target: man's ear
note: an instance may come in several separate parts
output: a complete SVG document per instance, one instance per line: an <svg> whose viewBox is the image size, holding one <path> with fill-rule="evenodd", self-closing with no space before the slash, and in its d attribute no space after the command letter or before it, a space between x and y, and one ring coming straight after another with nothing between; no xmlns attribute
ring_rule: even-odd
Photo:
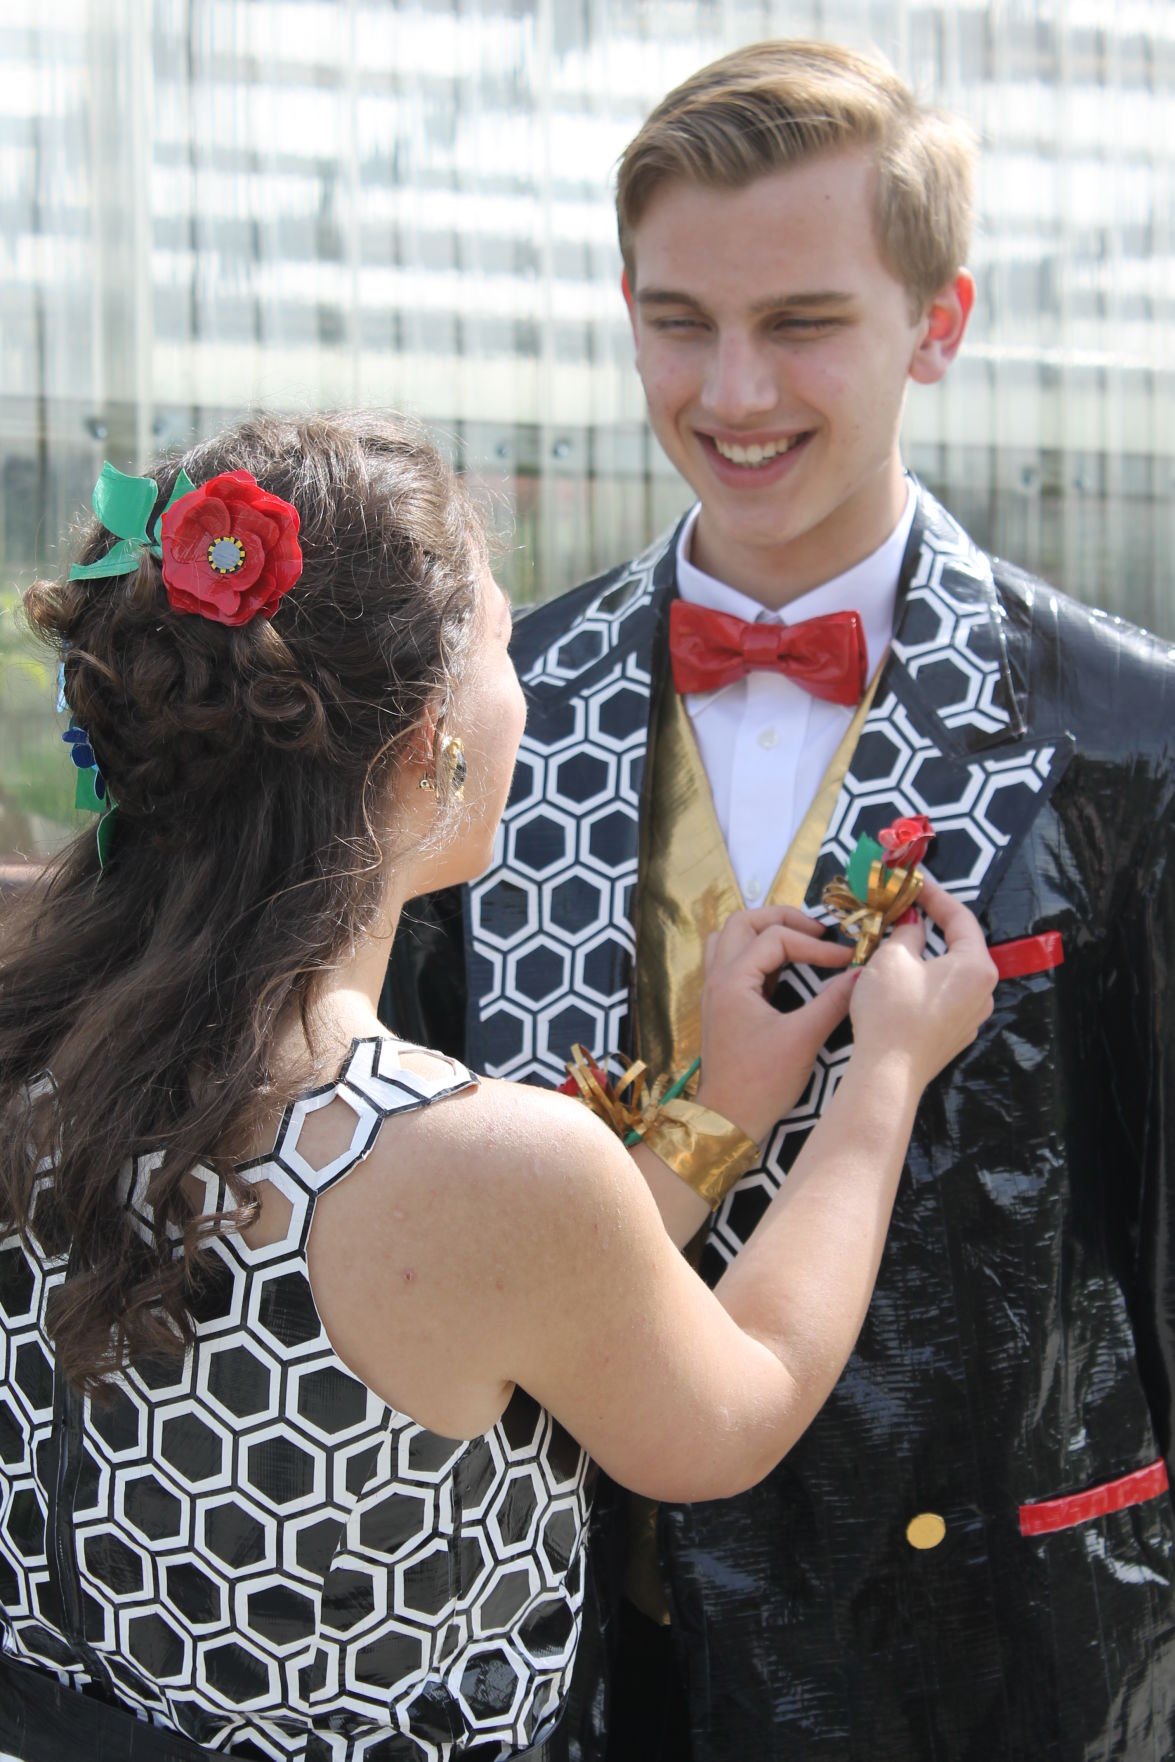
<svg viewBox="0 0 1175 1762"><path fill-rule="evenodd" d="M627 267L622 271L621 282L621 290L626 306L635 342L636 338L636 322L637 314L634 295Z"/></svg>
<svg viewBox="0 0 1175 1762"><path fill-rule="evenodd" d="M916 348L909 367L910 376L916 383L933 384L942 379L961 346L975 299L975 283L969 271L962 269L931 301L925 314L923 334Z"/></svg>

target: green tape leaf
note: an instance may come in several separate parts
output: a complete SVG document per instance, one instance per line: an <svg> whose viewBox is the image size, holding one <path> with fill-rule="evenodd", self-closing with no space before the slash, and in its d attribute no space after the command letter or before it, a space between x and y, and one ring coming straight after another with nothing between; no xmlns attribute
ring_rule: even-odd
<svg viewBox="0 0 1175 1762"><path fill-rule="evenodd" d="M850 857L845 876L848 886L857 899L863 902L867 899L870 872L873 862L884 860L884 849L878 842L867 835L862 835Z"/></svg>
<svg viewBox="0 0 1175 1762"><path fill-rule="evenodd" d="M142 541L131 538L122 538L106 555L89 564L72 564L69 574L71 579L90 579L120 575L134 572L138 568L145 545Z"/></svg>
<svg viewBox="0 0 1175 1762"><path fill-rule="evenodd" d="M80 769L76 772L75 795L75 808L100 813L106 812L109 803L98 797L95 788L97 773L94 768Z"/></svg>
<svg viewBox="0 0 1175 1762"><path fill-rule="evenodd" d="M157 499L157 485L153 479L146 477L132 477L122 473L105 461L93 492L92 505L95 514L105 527L119 538L136 539L141 543L148 542L147 524Z"/></svg>
<svg viewBox="0 0 1175 1762"><path fill-rule="evenodd" d="M165 505L164 512L171 508L179 499L193 491L196 487L187 475L185 471L181 468L174 487Z"/></svg>

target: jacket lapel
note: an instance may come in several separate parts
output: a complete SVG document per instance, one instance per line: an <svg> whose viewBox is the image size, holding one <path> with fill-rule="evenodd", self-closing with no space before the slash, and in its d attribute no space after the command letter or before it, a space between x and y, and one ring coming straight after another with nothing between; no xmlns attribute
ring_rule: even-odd
<svg viewBox="0 0 1175 1762"><path fill-rule="evenodd" d="M578 593L578 607L559 600L520 620L513 654L528 697L528 721L491 868L468 892L469 999L466 1028L466 1060L488 1075L558 1083L575 1042L599 1059L627 1045L634 942L632 915L639 850L639 818L652 703L653 659L661 650L660 620L674 573L676 532L663 536L639 557Z"/></svg>
<svg viewBox="0 0 1175 1762"><path fill-rule="evenodd" d="M528 695L528 724L491 868L468 892L469 999L465 1056L488 1075L558 1083L574 1042L598 1056L626 1048L634 946L632 913L639 852L639 821L657 656L664 650L663 618L674 581L675 531L630 563L520 621L514 655ZM922 489L903 569L900 616L890 653L822 844L805 903L818 913L824 883L843 870L858 839L902 815L926 813L938 829L930 867L951 890L981 907L1066 766L1072 743L1064 732L1030 740L990 562L935 499ZM801 995L820 982L801 967L793 975Z"/></svg>
<svg viewBox="0 0 1175 1762"><path fill-rule="evenodd" d="M1024 732L1032 718L1015 685L1026 670L1017 669L988 560L931 495L923 489L903 568L901 608L891 650L834 808L805 901L808 909L829 919L820 899L825 882L843 871L861 833L875 833L899 815L928 814L937 831L927 864L942 883L981 911L1068 763L1073 742L1064 730ZM700 1271L712 1283L745 1244L838 1084L852 1049L847 1023L822 1047L805 1095L772 1135L765 1161L729 1193L713 1219ZM784 971L777 1000L786 1008L814 996L826 976L799 964ZM937 930L930 941L941 948Z"/></svg>
<svg viewBox="0 0 1175 1762"><path fill-rule="evenodd" d="M990 896L1018 842L1024 837L1067 763L1072 743L1062 731L1044 738L1027 738L1025 707L1015 685L1004 619L988 559L930 494L922 489L904 564L900 614L891 649L823 841L805 904L818 910L824 884L844 868L859 836L876 832L899 815L928 814L938 834L929 859L932 872L952 891L981 908Z"/></svg>

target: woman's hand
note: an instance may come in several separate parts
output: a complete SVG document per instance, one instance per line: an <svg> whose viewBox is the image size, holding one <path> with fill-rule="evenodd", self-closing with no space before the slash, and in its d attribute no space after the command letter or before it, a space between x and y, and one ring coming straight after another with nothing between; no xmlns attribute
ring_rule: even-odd
<svg viewBox="0 0 1175 1762"><path fill-rule="evenodd" d="M854 979L847 973L839 974L813 999L791 1012L779 1012L768 1000L781 968L793 961L824 968L846 968L852 955L848 947L822 937L820 924L792 907L764 907L735 913L706 941L701 1021L701 1079L697 1099L759 1141L792 1109L808 1082L818 1051L848 1011Z"/></svg>
<svg viewBox="0 0 1175 1762"><path fill-rule="evenodd" d="M925 928L922 919L894 929L863 970L852 991L851 1010L856 1058L899 1057L908 1060L915 1080L922 1088L972 1041L992 1010L992 994L998 975L975 914L927 875L918 905L943 930L948 951L938 958L925 959Z"/></svg>

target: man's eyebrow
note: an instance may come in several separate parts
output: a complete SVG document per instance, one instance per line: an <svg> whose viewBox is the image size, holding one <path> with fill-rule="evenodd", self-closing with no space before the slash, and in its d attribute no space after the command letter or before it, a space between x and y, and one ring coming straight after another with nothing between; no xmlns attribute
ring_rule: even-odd
<svg viewBox="0 0 1175 1762"><path fill-rule="evenodd" d="M833 289L823 289L786 294L770 295L753 303L751 310L755 315L792 309L812 310L846 306L852 303L854 297L850 292ZM684 292L668 289L651 288L639 290L636 295L637 303L642 306L682 306L698 311L704 310L702 303L694 296Z"/></svg>
<svg viewBox="0 0 1175 1762"><path fill-rule="evenodd" d="M651 288L653 289L638 289L636 297L638 305L669 305L686 306L699 311L703 309L700 302L689 294L672 290Z"/></svg>
<svg viewBox="0 0 1175 1762"><path fill-rule="evenodd" d="M806 310L845 306L852 303L854 296L846 291L826 289L794 293L786 295L769 296L753 303L751 310L756 315L790 309L801 309Z"/></svg>

